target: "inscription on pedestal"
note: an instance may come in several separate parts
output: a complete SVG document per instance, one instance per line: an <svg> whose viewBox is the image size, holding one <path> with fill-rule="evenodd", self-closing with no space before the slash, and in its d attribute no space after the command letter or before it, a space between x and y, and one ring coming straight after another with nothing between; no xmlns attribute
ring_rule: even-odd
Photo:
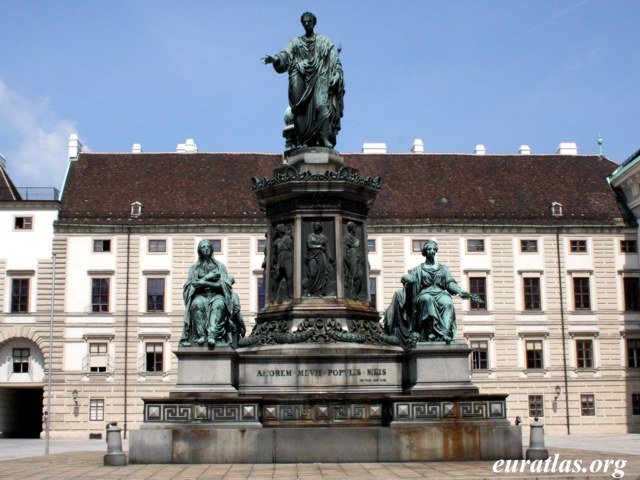
<svg viewBox="0 0 640 480"><path fill-rule="evenodd" d="M399 358L393 354L386 357L378 356L365 356L350 358L343 357L331 358L295 356L285 356L270 359L245 356L239 367L239 391L243 393L255 393L271 391L284 392L323 392L382 391L400 394L402 390L402 365Z"/></svg>

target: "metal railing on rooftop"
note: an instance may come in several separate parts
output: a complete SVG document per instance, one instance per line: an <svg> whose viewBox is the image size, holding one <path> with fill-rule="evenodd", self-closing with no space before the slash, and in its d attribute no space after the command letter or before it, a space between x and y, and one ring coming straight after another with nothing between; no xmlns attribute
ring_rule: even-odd
<svg viewBox="0 0 640 480"><path fill-rule="evenodd" d="M20 195L20 200L37 201L58 201L60 197L60 193L59 190L53 187L16 187L17 190ZM0 198L13 198L13 195L8 187L0 187Z"/></svg>

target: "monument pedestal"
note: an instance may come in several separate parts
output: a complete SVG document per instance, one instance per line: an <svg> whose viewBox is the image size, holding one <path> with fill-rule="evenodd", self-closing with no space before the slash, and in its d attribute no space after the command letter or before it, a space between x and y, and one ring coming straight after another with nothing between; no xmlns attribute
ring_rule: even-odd
<svg viewBox="0 0 640 480"><path fill-rule="evenodd" d="M230 347L217 346L213 351L206 346L180 347L175 353L178 358L178 376L177 385L171 393L229 393L234 394L238 392L236 388L237 382L237 352Z"/></svg>
<svg viewBox="0 0 640 480"><path fill-rule="evenodd" d="M479 395L469 376L469 349L466 344L432 342L404 351L398 338L383 330L377 310L369 305L366 218L380 188L380 178L362 177L346 167L335 150L318 147L287 152L288 166L275 170L273 179L253 179L253 190L262 209L266 212L268 233L264 272L267 306L258 314L253 332L239 341L237 351L225 346L178 348L178 383L167 399L144 399L144 426L131 434L129 455L132 463L223 463L420 461L522 459L521 428L508 425L505 395Z"/></svg>
<svg viewBox="0 0 640 480"><path fill-rule="evenodd" d="M405 383L409 386L407 392L411 394L436 394L443 391L449 394L477 394L479 389L470 382L469 367L469 356L471 350L466 343L455 342L448 344L441 342L434 342L428 344L420 343L413 349L406 354L406 373L409 378Z"/></svg>
<svg viewBox="0 0 640 480"><path fill-rule="evenodd" d="M507 419L506 395L480 395L469 380L468 361L469 348L462 344L420 345L407 352L398 347L338 343L240 348L235 352L229 348L192 352L182 348L176 353L181 364L185 359L187 366L168 398L144 400L144 424L140 431L131 431L129 455L130 463L223 463L427 461L517 459L522 458L521 440L522 429L511 425ZM221 358L229 369L226 375L207 376L204 372L222 368ZM219 383L207 386L193 382L204 382L206 378L216 378ZM200 376L188 372L196 361Z"/></svg>
<svg viewBox="0 0 640 480"><path fill-rule="evenodd" d="M521 437L514 427L490 424L467 425L444 426L414 426L407 428L363 427L318 427L296 428L231 429L203 425L165 428L144 426L140 431L131 431L129 457L131 463L206 463L308 463L409 462L518 459L522 458Z"/></svg>

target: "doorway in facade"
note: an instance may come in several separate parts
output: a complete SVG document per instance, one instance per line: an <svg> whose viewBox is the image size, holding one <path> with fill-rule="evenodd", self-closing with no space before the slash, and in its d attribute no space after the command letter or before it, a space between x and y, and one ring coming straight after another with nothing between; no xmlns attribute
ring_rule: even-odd
<svg viewBox="0 0 640 480"><path fill-rule="evenodd" d="M33 387L0 387L0 428L1 436L5 438L39 438L42 432L43 418L43 386Z"/></svg>

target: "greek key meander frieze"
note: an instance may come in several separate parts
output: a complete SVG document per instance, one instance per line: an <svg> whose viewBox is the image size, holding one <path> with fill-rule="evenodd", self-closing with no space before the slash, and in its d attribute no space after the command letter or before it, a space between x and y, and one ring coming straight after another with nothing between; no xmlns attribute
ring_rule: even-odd
<svg viewBox="0 0 640 480"><path fill-rule="evenodd" d="M148 423L207 423L218 424L262 422L266 424L291 422L293 424L316 423L366 422L383 423L383 417L396 422L433 422L451 420L461 420L474 421L506 419L506 408L504 400L445 401L395 401L385 407L382 403L337 403L315 404L294 403L284 404L261 404L261 402L243 402L222 404L192 403L150 403L145 405L144 421Z"/></svg>
<svg viewBox="0 0 640 480"><path fill-rule="evenodd" d="M382 417L382 404L321 404L317 405L297 404L289 404L287 405L264 405L263 418L265 422L274 421L311 422L322 421L335 422L357 420L380 420Z"/></svg>
<svg viewBox="0 0 640 480"><path fill-rule="evenodd" d="M145 404L145 422L173 422L180 423L201 422L223 423L250 422L255 422L259 421L259 405L255 403L219 404L204 404L200 403L186 404Z"/></svg>
<svg viewBox="0 0 640 480"><path fill-rule="evenodd" d="M270 321L257 324L251 334L239 341L239 347L246 347L255 345L308 343L324 343L347 342L370 344L398 345L399 341L396 337L387 335L377 322L362 320L353 321L348 331L338 322L333 319L306 319L293 331L289 332L288 324L284 321Z"/></svg>
<svg viewBox="0 0 640 480"><path fill-rule="evenodd" d="M273 178L264 178L252 177L252 187L253 191L289 182L332 181L340 181L369 187L378 190L381 188L381 177L361 177L357 172L353 171L346 167L342 167L336 172L327 171L323 174L313 173L309 171L299 172L293 167L287 167L284 171L275 173Z"/></svg>
<svg viewBox="0 0 640 480"><path fill-rule="evenodd" d="M431 421L443 419L456 418L468 420L487 420L502 419L506 418L506 409L504 401L488 400L479 400L477 401L462 401L458 402L446 401L439 402L431 401L407 402L396 402L393 406L393 421Z"/></svg>

